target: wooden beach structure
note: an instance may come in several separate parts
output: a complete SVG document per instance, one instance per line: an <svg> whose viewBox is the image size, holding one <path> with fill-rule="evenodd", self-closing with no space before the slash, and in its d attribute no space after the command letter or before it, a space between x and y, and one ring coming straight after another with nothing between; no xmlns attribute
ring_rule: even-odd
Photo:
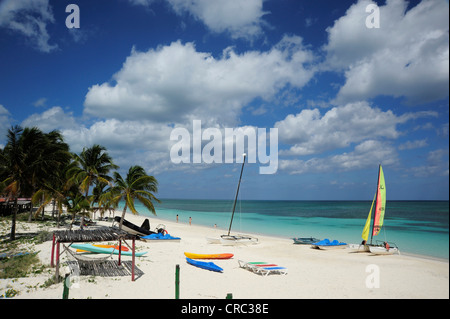
<svg viewBox="0 0 450 319"><path fill-rule="evenodd" d="M60 256L65 251L77 260L78 263L83 265L85 269L90 269L95 273L101 273L113 275L122 274L126 270L124 266L131 270L131 280L134 281L136 274L142 275L143 273L135 266L135 241L137 237L117 228L109 227L105 227L91 230L70 230L54 231L51 253L51 266L56 268L55 273L55 277L58 281L59 276ZM75 243L98 242L104 241L114 241L118 242L119 249L118 262L107 260L113 254L95 258L84 257L82 254L75 254L71 252L69 248L71 244ZM121 254L122 242L132 249L132 258L131 265L125 262L121 263ZM131 248L126 241L126 240L132 240ZM61 252L61 243L65 248Z"/></svg>

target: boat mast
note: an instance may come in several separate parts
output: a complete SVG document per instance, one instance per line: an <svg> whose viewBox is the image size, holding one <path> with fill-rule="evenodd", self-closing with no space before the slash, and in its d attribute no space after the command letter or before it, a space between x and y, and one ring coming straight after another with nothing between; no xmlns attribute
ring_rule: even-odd
<svg viewBox="0 0 450 319"><path fill-rule="evenodd" d="M236 194L233 207L232 215L228 232L227 236L228 235L229 237L231 229L234 215L237 199L239 191L242 175L245 162L246 155L244 152L243 157L243 161L241 169L240 176L239 180Z"/></svg>

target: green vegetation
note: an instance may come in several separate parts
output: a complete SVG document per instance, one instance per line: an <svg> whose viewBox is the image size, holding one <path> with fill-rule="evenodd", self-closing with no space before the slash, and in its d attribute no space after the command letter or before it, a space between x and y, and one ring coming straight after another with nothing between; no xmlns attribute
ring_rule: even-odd
<svg viewBox="0 0 450 319"><path fill-rule="evenodd" d="M46 133L35 127L31 128L22 128L18 126L14 126L7 131L5 148L0 149L0 197L5 198L7 204L12 204L10 240L15 240L16 222L19 209L17 198L32 198L32 203L39 208L35 212L32 208L28 215L28 221L38 218L39 214L44 218L43 210L46 205L53 203L53 210L52 214L59 226L59 220L64 206L71 215L73 224L77 215L90 216L91 212L98 211L102 216L105 211L117 208L120 200L125 199L126 203L124 213L128 206L133 213L137 213L134 207L134 200L141 201L148 210L155 214L152 202L158 200L154 194L158 191L156 178L147 174L141 166L131 166L125 179L117 172L119 168L108 153L105 147L96 144L83 150L78 154L72 153L58 130Z"/></svg>

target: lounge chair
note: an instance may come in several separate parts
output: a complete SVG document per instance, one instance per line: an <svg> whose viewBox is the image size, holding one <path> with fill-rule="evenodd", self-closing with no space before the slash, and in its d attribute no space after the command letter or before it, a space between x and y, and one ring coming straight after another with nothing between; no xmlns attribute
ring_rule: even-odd
<svg viewBox="0 0 450 319"><path fill-rule="evenodd" d="M287 273L287 269L286 267L282 267L275 264L270 264L266 262L247 262L240 260L238 260L239 266L244 269L246 269L257 274L261 275L266 276L270 274L282 274L286 275Z"/></svg>

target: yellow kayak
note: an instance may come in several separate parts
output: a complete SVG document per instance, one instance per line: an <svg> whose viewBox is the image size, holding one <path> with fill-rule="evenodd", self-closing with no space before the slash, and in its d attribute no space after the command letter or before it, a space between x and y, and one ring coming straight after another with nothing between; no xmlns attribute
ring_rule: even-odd
<svg viewBox="0 0 450 319"><path fill-rule="evenodd" d="M211 254L200 254L185 252L185 256L191 259L228 259L234 256L233 254L229 253Z"/></svg>

